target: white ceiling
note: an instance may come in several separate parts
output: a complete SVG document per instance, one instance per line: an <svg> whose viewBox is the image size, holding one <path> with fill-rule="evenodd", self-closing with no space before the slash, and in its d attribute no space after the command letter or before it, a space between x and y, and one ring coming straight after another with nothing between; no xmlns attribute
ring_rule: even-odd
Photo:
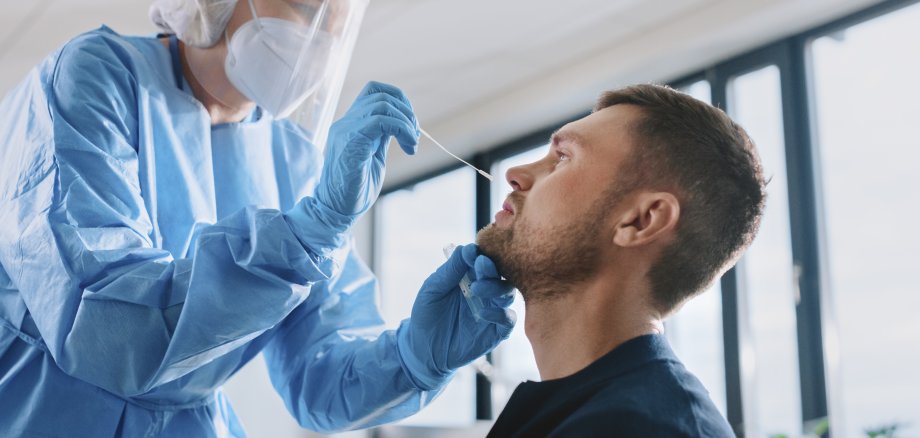
<svg viewBox="0 0 920 438"><path fill-rule="evenodd" d="M352 63L355 72L411 87L412 95L422 113L419 118L433 124L523 82L528 82L599 52L613 42L627 38L715 0L670 0L666 2L642 0L570 0L566 2L522 0L484 1L473 7L467 1L378 1L373 4Z"/></svg>
<svg viewBox="0 0 920 438"><path fill-rule="evenodd" d="M602 90L634 82L661 81L688 73L727 57L857 10L881 0L566 0L371 0L342 95L341 112L367 80L377 80L397 84L409 94L423 127L463 157L587 110ZM146 18L150 0L30 0L6 3L0 22L0 93L10 89L40 59L73 36L104 23L127 34L147 34L156 31ZM417 156L409 158L394 149L389 162L388 184L394 184L450 162L445 154L424 145Z"/></svg>

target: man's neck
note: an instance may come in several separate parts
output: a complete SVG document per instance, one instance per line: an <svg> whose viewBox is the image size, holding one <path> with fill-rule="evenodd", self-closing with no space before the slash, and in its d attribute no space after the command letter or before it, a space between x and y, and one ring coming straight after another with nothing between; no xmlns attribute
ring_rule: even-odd
<svg viewBox="0 0 920 438"><path fill-rule="evenodd" d="M599 280L576 289L554 294L551 298L525 300L526 313L525 330L531 343L542 380L557 379L571 375L583 369L621 344L636 337L653 333L664 333L661 318L643 298L645 294L626 288L642 286Z"/></svg>

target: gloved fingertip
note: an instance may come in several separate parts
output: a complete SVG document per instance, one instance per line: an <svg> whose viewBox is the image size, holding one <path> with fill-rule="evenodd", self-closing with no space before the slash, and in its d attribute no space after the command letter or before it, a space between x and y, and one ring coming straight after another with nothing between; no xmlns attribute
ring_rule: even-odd
<svg viewBox="0 0 920 438"><path fill-rule="evenodd" d="M478 247L474 244L467 244L469 245L464 245L460 248L462 252L463 258L465 262L468 266L473 267L477 257L478 253Z"/></svg>
<svg viewBox="0 0 920 438"><path fill-rule="evenodd" d="M489 322L498 326L499 331L506 333L501 333L504 340L510 333L517 321L517 316L515 311L511 309L499 308L484 308L480 316L482 320Z"/></svg>
<svg viewBox="0 0 920 438"><path fill-rule="evenodd" d="M400 146L401 148L406 154L411 155L415 155L417 151L418 147L418 142L416 141L415 143L411 144L407 144L400 142Z"/></svg>
<svg viewBox="0 0 920 438"><path fill-rule="evenodd" d="M404 127L395 133L396 138L399 144L403 151L409 154L413 154L417 148L419 141L418 137L414 137L411 133L407 132L405 127Z"/></svg>
<svg viewBox="0 0 920 438"><path fill-rule="evenodd" d="M377 81L371 80L365 86L361 94L373 94L379 92L384 92L390 94L401 94L401 90L394 86L389 84Z"/></svg>
<svg viewBox="0 0 920 438"><path fill-rule="evenodd" d="M430 276L425 283L430 284L435 288L449 290L453 289L460 280L464 274L468 272L469 268L460 250L454 250L446 262L439 267L435 273Z"/></svg>
<svg viewBox="0 0 920 438"><path fill-rule="evenodd" d="M465 257L462 250L464 246L457 246L451 254L448 261L459 263L465 263Z"/></svg>
<svg viewBox="0 0 920 438"><path fill-rule="evenodd" d="M508 308L513 304L514 300L514 296L509 297L504 296L494 299L493 298L493 303L498 306L504 308Z"/></svg>
<svg viewBox="0 0 920 438"><path fill-rule="evenodd" d="M489 257L484 255L481 255L476 258L474 265L474 268L478 278L499 278L497 267L494 263Z"/></svg>
<svg viewBox="0 0 920 438"><path fill-rule="evenodd" d="M480 298L489 300L500 297L505 296L513 291L513 289L505 283L499 280L486 278L486 279L478 278L471 282L471 289L474 296Z"/></svg>

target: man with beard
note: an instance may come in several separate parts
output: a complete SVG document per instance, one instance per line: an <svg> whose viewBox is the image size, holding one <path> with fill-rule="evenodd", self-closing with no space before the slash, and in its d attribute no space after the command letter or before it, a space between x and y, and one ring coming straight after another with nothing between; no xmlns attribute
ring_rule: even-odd
<svg viewBox="0 0 920 438"><path fill-rule="evenodd" d="M663 320L708 286L736 261L756 235L765 200L764 182L758 156L747 133L720 110L684 94L662 86L640 85L602 94L593 114L564 126L553 135L550 153L540 161L510 169L505 177L513 189L493 223L478 233L477 242L482 252L493 259L500 273L523 293L526 309L525 331L532 345L542 382L525 382L516 389L491 431L489 437L526 436L580 437L591 436L733 436L730 426L713 405L705 388L677 359L663 335Z"/></svg>

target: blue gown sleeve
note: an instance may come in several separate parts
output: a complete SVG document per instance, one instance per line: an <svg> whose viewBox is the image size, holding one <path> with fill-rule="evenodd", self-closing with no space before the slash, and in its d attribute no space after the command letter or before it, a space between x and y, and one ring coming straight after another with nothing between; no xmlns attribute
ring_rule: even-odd
<svg viewBox="0 0 920 438"><path fill-rule="evenodd" d="M353 250L346 259L341 274L329 281L316 284L310 300L296 310L282 325L263 350L273 386L282 397L289 411L303 427L326 433L371 426L397 420L413 414L432 401L440 390L422 391L413 385L399 357L395 331L382 331L383 323L377 304L377 280Z"/></svg>
<svg viewBox="0 0 920 438"><path fill-rule="evenodd" d="M152 238L153 229L138 178L137 129L142 107L138 102L138 83L128 65L134 60L125 47L103 37L91 35L77 38L62 49L55 65L22 87L33 90L24 107L3 108L0 139L7 144L2 156L8 161L0 181L0 262L13 281L34 320L45 347L63 372L124 397L141 394L193 371L277 325L310 294L313 283L330 278L342 262L346 249L310 248L296 229L310 229L310 223L292 224L292 217L276 210L248 209L204 228L189 259L176 259L167 251L155 247ZM296 214L301 222L310 215Z"/></svg>

